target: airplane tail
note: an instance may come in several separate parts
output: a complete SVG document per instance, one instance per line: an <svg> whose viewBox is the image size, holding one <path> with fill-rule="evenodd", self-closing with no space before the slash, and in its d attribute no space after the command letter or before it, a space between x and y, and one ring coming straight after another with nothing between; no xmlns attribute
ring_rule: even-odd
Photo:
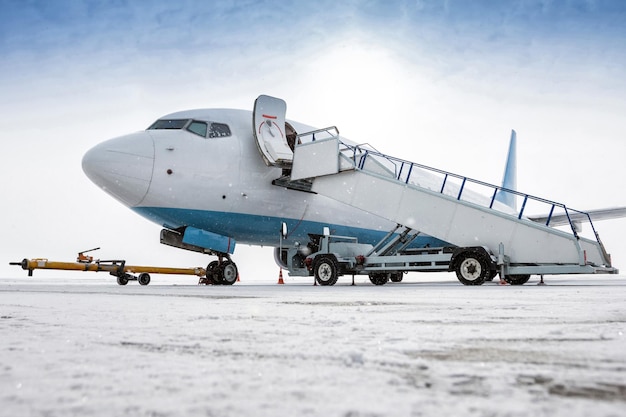
<svg viewBox="0 0 626 417"><path fill-rule="evenodd" d="M617 207L589 210L584 212L574 211L570 211L564 214L544 214L526 215L527 219L543 224L549 223L551 227L563 226L573 223L578 226L582 223L590 220L594 222L596 221L626 217L626 207ZM517 168L516 145L516 132L512 129L507 160L502 183L502 188L514 191L517 191ZM516 194L500 190L496 194L495 200L507 205L517 212L517 198Z"/></svg>
<svg viewBox="0 0 626 417"><path fill-rule="evenodd" d="M511 190L516 191L517 187L517 168L516 145L516 134L515 130L512 130L507 160L502 183L502 187ZM505 204L517 211L517 203L516 195L505 191L499 190L495 199L500 202Z"/></svg>

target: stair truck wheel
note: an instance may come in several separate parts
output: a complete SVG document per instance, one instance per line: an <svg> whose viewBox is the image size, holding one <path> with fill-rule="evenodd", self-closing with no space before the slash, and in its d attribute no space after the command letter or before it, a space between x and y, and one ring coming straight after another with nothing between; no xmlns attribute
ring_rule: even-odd
<svg viewBox="0 0 626 417"><path fill-rule="evenodd" d="M530 278L530 275L524 274L520 274L522 275L505 275L504 280L511 285L522 285L526 283Z"/></svg>
<svg viewBox="0 0 626 417"><path fill-rule="evenodd" d="M315 258L313 266L314 274L316 280L318 284L325 286L329 285L333 285L337 282L338 278L338 267L337 262L334 256L330 255L320 255Z"/></svg>
<svg viewBox="0 0 626 417"><path fill-rule="evenodd" d="M220 268L220 272L221 284L226 285L233 285L237 279L238 271L235 263L231 261L223 261Z"/></svg>
<svg viewBox="0 0 626 417"><path fill-rule="evenodd" d="M465 285L482 285L490 274L491 269L484 253L474 250L463 252L457 255L455 261L455 270L458 280Z"/></svg>
<svg viewBox="0 0 626 417"><path fill-rule="evenodd" d="M380 286L386 284L389 280L389 273L383 273L377 272L379 273L371 273L369 274L369 278L372 284Z"/></svg>
<svg viewBox="0 0 626 417"><path fill-rule="evenodd" d="M492 270L488 276L487 275L486 281L493 281L494 278L498 275L498 271L496 270Z"/></svg>
<svg viewBox="0 0 626 417"><path fill-rule="evenodd" d="M395 272L391 273L389 278L391 282L397 283L402 281L403 279L403 272Z"/></svg>
<svg viewBox="0 0 626 417"><path fill-rule="evenodd" d="M149 284L151 280L150 275L147 273L141 273L138 277L138 281L140 285L144 286Z"/></svg>

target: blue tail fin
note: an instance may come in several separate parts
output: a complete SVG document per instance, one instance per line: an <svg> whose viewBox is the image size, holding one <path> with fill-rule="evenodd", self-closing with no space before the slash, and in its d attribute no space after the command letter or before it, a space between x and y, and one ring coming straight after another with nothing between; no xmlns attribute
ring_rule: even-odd
<svg viewBox="0 0 626 417"><path fill-rule="evenodd" d="M508 154L504 175L502 183L502 187L511 190L516 191L517 187L517 173L516 140L516 134L515 130L512 130ZM505 191L497 191L496 200L501 202L517 211L516 195Z"/></svg>

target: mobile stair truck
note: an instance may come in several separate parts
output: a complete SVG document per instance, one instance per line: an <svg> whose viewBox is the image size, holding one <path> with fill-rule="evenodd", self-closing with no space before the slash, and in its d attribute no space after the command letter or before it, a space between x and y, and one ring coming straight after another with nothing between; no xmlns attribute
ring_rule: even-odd
<svg viewBox="0 0 626 417"><path fill-rule="evenodd" d="M480 285L500 274L500 279L517 286L526 283L531 275L543 275L617 273L587 213L571 209L562 204L381 154L368 146L349 144L340 137L336 126L299 135L287 184L301 189L307 183L309 190L389 220L397 224L377 245L362 244L349 236L332 236L327 229L312 237L305 252L302 247L289 249L286 255L290 275L303 276L314 275L317 283L332 286L341 275L367 274L373 284L382 285L389 281L400 281L406 271L453 271L464 285ZM449 243L445 248L411 248L410 244L421 233ZM498 193L511 193L523 201L519 211L497 201ZM543 209L550 214L540 219L524 216L530 207ZM579 235L583 221L589 225L594 237L588 238Z"/></svg>

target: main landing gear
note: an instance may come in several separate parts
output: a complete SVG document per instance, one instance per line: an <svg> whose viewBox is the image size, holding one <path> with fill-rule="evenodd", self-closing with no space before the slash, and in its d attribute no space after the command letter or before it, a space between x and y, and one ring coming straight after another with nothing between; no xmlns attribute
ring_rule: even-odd
<svg viewBox="0 0 626 417"><path fill-rule="evenodd" d="M218 260L210 262L206 269L206 277L201 277L198 284L213 285L232 285L238 280L238 270L236 265L230 258L229 254L218 254Z"/></svg>

